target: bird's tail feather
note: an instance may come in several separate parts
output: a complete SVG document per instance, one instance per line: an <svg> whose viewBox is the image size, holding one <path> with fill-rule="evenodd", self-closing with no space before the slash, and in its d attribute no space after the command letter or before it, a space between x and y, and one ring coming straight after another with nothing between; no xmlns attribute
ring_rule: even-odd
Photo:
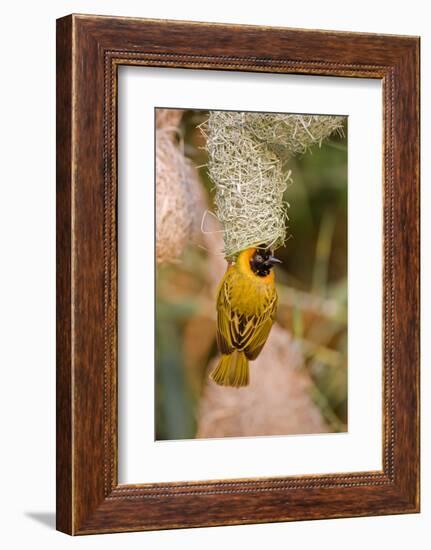
<svg viewBox="0 0 431 550"><path fill-rule="evenodd" d="M211 378L218 384L224 386L229 386L238 387L247 386L249 382L249 362L243 351L236 350L231 354L222 356L216 368L211 372Z"/></svg>

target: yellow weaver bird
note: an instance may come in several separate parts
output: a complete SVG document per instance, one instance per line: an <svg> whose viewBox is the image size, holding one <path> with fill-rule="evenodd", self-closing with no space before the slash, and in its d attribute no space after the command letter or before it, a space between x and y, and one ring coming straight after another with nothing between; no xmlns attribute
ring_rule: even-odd
<svg viewBox="0 0 431 550"><path fill-rule="evenodd" d="M275 278L272 268L275 263L282 263L278 259L271 255L270 251L260 248L248 248L240 253L235 263L229 266L219 286L217 294L217 342L219 350L222 356L217 366L211 374L211 378L219 385L239 387L249 385L249 360L255 360L261 351L267 339L273 323L278 303L278 298L275 286Z"/></svg>

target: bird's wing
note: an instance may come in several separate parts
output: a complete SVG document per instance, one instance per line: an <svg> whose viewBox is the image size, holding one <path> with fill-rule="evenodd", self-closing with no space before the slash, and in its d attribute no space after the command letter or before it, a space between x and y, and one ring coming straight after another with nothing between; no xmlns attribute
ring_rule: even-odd
<svg viewBox="0 0 431 550"><path fill-rule="evenodd" d="M217 300L217 341L218 347L221 353L226 354L232 353L234 349L240 349L244 350L248 358L253 360L258 356L265 343L270 331L277 306L277 294L274 288L269 292L262 309L262 315L245 315L234 308L231 304L232 287L234 283L230 277L226 277L221 284L219 290Z"/></svg>
<svg viewBox="0 0 431 550"><path fill-rule="evenodd" d="M266 342L270 332L276 312L278 300L277 294L275 290L268 304L268 306L262 315L255 320L255 329L251 335L244 350L248 359L253 360L257 358Z"/></svg>
<svg viewBox="0 0 431 550"><path fill-rule="evenodd" d="M219 350L222 354L229 354L233 352L235 348L232 341L230 324L231 325L232 314L231 301L231 286L227 277L225 277L222 281L219 288L217 296L217 333L216 337Z"/></svg>

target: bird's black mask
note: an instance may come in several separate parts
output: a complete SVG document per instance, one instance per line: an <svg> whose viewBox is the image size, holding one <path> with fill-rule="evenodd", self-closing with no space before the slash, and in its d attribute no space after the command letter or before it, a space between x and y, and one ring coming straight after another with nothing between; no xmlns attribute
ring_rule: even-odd
<svg viewBox="0 0 431 550"><path fill-rule="evenodd" d="M259 247L253 255L250 261L250 266L253 272L258 276L263 277L267 276L270 272L274 264L282 262L273 256L270 251Z"/></svg>

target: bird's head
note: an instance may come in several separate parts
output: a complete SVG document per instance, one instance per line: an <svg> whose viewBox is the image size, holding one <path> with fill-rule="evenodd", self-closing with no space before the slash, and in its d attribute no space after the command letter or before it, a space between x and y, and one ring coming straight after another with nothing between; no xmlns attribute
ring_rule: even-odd
<svg viewBox="0 0 431 550"><path fill-rule="evenodd" d="M250 261L250 266L253 272L257 275L261 277L267 276L270 272L275 263L282 263L280 260L273 256L270 250L263 248L257 248L251 256Z"/></svg>

